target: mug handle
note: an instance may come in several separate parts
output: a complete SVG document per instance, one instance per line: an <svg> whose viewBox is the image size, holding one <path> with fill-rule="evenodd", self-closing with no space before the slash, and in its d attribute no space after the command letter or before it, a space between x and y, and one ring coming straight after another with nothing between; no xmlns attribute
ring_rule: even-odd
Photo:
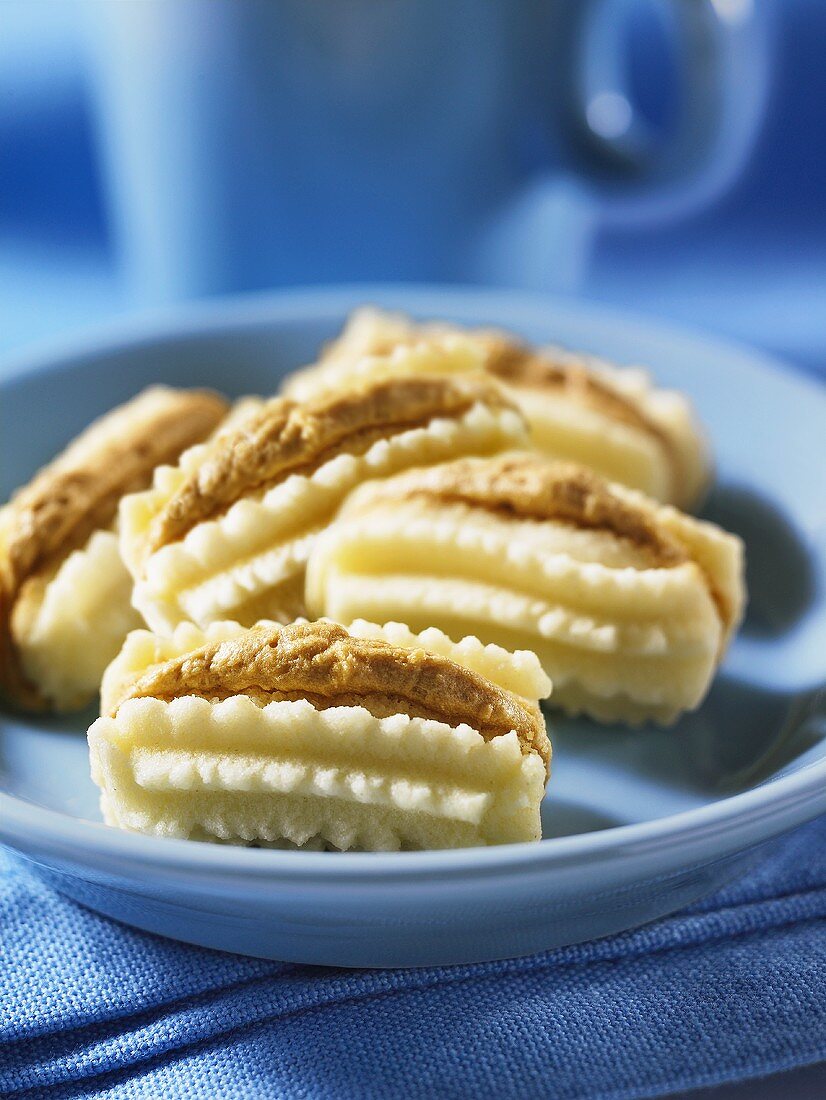
<svg viewBox="0 0 826 1100"><path fill-rule="evenodd" d="M599 53L594 71L614 78L614 87L589 88L587 59L601 0L578 0L557 7L567 25L556 29L569 46L556 72L555 102L559 129L578 170L584 175L600 203L603 218L631 223L681 214L713 199L736 176L750 149L762 115L768 83L768 13L761 0L671 0L676 27L683 109L670 135L656 142L622 91L618 76L622 62L617 42Z"/></svg>

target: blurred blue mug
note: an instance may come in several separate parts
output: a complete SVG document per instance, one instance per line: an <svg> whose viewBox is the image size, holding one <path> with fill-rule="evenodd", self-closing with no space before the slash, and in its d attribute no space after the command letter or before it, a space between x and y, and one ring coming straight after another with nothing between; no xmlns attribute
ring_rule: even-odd
<svg viewBox="0 0 826 1100"><path fill-rule="evenodd" d="M708 201L740 167L759 119L765 72L763 19L751 0L465 0L131 0L92 5L98 109L115 239L131 289L144 300L163 300L287 284L370 280L479 281L573 290L581 277L595 226L607 219L667 218ZM680 102L673 118L655 133L643 120L627 87L633 60L622 37L643 7L669 20L673 70L648 79Z"/></svg>

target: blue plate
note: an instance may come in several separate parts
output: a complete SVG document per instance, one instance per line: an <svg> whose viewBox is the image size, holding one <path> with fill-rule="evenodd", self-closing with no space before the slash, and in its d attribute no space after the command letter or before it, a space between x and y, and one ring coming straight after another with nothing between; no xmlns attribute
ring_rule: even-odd
<svg viewBox="0 0 826 1100"><path fill-rule="evenodd" d="M4 498L92 418L152 381L211 385L234 394L274 391L283 373L310 360L321 342L332 337L351 308L367 300L422 316L513 328L534 341L555 340L624 362L650 363L660 382L689 391L710 431L719 461L719 479L705 512L747 539L751 598L749 616L705 705L672 730L637 732L551 718L555 754L541 844L445 852L345 855L246 849L129 835L102 825L88 769L84 731L92 715L52 721L0 718L0 837L66 895L138 927L210 947L306 963L391 966L469 962L517 955L617 932L675 910L743 871L772 839L826 810L826 718L821 687L826 666L826 392L756 352L580 304L479 291L369 288L291 293L175 313L136 330L14 364L0 395L0 493Z"/></svg>

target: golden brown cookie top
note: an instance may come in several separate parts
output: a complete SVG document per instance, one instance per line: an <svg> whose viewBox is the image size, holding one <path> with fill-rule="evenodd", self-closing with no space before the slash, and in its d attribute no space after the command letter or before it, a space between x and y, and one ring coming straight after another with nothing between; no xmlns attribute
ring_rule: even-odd
<svg viewBox="0 0 826 1100"><path fill-rule="evenodd" d="M627 425L647 435L656 441L664 451L669 462L676 462L672 441L659 425L643 412L638 404L601 379L584 361L572 356L554 358L550 352L535 350L498 332L490 331L477 334L488 349L487 371L507 384L515 387L557 393L573 399L613 420Z"/></svg>
<svg viewBox="0 0 826 1100"><path fill-rule="evenodd" d="M151 551L178 540L199 523L224 513L232 504L248 494L266 490L294 474L311 474L321 465L342 454L362 455L377 441L427 424L436 417L459 418L479 401L495 409L513 408L494 385L482 379L454 379L431 377L387 378L301 404L283 396L272 400L232 431L215 440L210 454L165 505L152 524L149 545Z"/></svg>
<svg viewBox="0 0 826 1100"><path fill-rule="evenodd" d="M486 371L514 389L557 395L640 433L656 445L668 472L673 500L690 501L702 488L702 474L698 482L691 458L684 453L673 431L652 412L651 401L627 394L599 369L599 363L584 356L550 348L535 349L504 333L492 330L476 332L477 337L487 349ZM620 374L625 368L611 368L612 373Z"/></svg>
<svg viewBox="0 0 826 1100"><path fill-rule="evenodd" d="M372 486L369 495L371 503L378 499L399 500L424 497L437 503L460 503L519 519L564 521L580 527L606 531L630 541L648 556L651 565L674 566L688 560L685 550L672 536L658 525L655 512L620 495L611 484L585 467L566 462L553 462L533 453L509 453L486 459L462 459L431 468L413 470Z"/></svg>
<svg viewBox="0 0 826 1100"><path fill-rule="evenodd" d="M243 694L263 705L272 701L305 699L318 709L361 706L378 718L400 713L457 726L465 722L487 741L515 730L523 752L537 752L548 767L550 747L540 709L450 659L416 648L410 649L373 639L352 637L343 627L327 621L286 625L268 624L255 627L236 637L212 643L152 667L108 700L112 717L126 699L157 698L166 701L190 695L216 700Z"/></svg>
<svg viewBox="0 0 826 1100"><path fill-rule="evenodd" d="M16 493L4 511L0 544L0 688L20 703L33 702L31 687L26 685L19 670L10 633L10 619L16 599L27 580L55 568L73 550L83 546L94 531L111 525L123 494L148 487L156 465L176 461L183 450L207 437L225 416L229 406L223 398L211 392L153 387L93 423L54 461L39 471L30 483Z"/></svg>

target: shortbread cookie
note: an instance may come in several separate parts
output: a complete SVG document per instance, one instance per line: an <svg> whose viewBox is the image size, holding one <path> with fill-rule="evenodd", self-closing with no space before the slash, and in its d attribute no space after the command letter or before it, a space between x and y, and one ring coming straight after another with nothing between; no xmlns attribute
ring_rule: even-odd
<svg viewBox="0 0 826 1100"><path fill-rule="evenodd" d="M553 704L605 720L670 722L702 701L719 661L741 618L744 600L742 544L737 537L605 480L583 467L548 461L534 454L511 454L480 461L466 460L402 475L361 488L348 499L334 524L319 538L308 567L306 600L310 612L346 623L356 617L403 620L414 630L431 623L454 637L468 633L509 648L534 649L554 684Z"/></svg>
<svg viewBox="0 0 826 1100"><path fill-rule="evenodd" d="M534 447L549 457L580 462L613 480L685 509L697 504L710 478L710 461L707 445L687 399L678 392L654 388L646 371L633 367L617 367L604 360L554 347L534 349L509 334L493 330L466 330L438 323L415 325L403 316L367 308L355 312L338 340L326 348L320 362L288 378L284 391L303 400L370 374L432 372L436 364L427 349L450 349L443 359L450 371L483 369L499 379L530 422Z"/></svg>
<svg viewBox="0 0 826 1100"><path fill-rule="evenodd" d="M534 653L509 653L468 638L456 645L433 628L418 636L399 624L355 623L349 631L329 622L279 624L263 622L248 630L233 623L214 623L206 631L183 623L166 639L142 630L132 633L104 679L101 716L88 731L93 779L102 790L101 809L107 824L153 835L261 845L368 849L437 848L537 840L551 747L537 701L551 689Z"/></svg>
<svg viewBox="0 0 826 1100"><path fill-rule="evenodd" d="M149 485L156 464L176 460L182 451L210 434L228 410L224 399L205 391L178 391L156 386L95 422L0 511L0 692L18 708L67 710L83 706L95 695L104 669L118 651L127 632L142 621L130 604L131 578L121 560L113 525L121 495Z"/></svg>
<svg viewBox="0 0 826 1100"><path fill-rule="evenodd" d="M186 618L202 626L225 618L249 625L264 617L287 622L303 614L304 565L314 540L349 491L367 479L468 454L486 455L521 444L527 436L523 418L493 383L484 378L405 377L379 380L303 405L283 397L260 403L214 441L185 454L177 467L158 469L152 490L125 499L121 509L122 554L135 578L134 602L154 630L164 633Z"/></svg>

